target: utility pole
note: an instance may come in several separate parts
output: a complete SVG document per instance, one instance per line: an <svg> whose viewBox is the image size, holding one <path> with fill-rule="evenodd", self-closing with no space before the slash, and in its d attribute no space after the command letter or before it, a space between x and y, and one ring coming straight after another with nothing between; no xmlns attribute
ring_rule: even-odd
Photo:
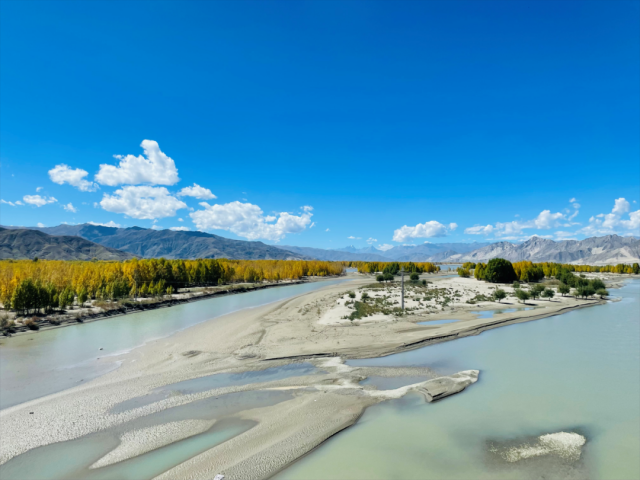
<svg viewBox="0 0 640 480"><path fill-rule="evenodd" d="M401 267L401 307L404 312L404 269L405 268Z"/></svg>

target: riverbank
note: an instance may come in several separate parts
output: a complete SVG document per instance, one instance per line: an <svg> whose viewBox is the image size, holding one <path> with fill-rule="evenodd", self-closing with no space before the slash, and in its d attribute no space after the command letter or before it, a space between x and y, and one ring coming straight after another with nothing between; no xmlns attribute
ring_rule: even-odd
<svg viewBox="0 0 640 480"><path fill-rule="evenodd" d="M273 405L236 412L235 417L256 422L256 426L166 471L160 478L211 478L217 473L225 473L228 478L267 478L339 431L354 423L368 406L421 389L429 390L428 381L440 375L431 369L390 368L366 369L346 366L341 359L376 357L413 349L429 344L477 334L504 325L533 320L600 303L594 300L535 301L533 310L504 313L498 318L485 318L471 312L510 306L505 304L470 304L425 317L430 321L455 317L458 321L446 324L418 325L425 318L417 314L390 318L384 321L329 324L320 322L350 290L366 289L372 277L351 275L354 280L348 285L335 285L273 304L241 311L201 324L139 348L122 357L120 368L84 385L0 411L3 433L0 443L0 462L6 462L11 458L36 447L75 439L101 431L124 430L132 422L202 400L220 398L235 392L291 392L292 398ZM178 394L129 410L114 413L114 408L126 401L152 393L157 388L219 373L238 373L265 369L305 359L318 369L318 373L266 382L216 388L196 393ZM392 390L380 390L359 382L372 375L419 377L415 382ZM128 431L127 441L135 446L132 454L141 453L151 440L148 428ZM451 279L428 276L433 288L453 288ZM465 387L474 383L473 375L461 372ZM477 289L487 284L476 282L472 288ZM465 369L472 371L476 366L468 365Z"/></svg>
<svg viewBox="0 0 640 480"><path fill-rule="evenodd" d="M342 276L328 276L324 277L306 277L302 280L294 281L285 280L277 283L257 284L242 284L226 285L222 287L207 287L186 289L182 292L164 296L160 299L154 298L147 298L132 299L125 302L114 302L103 307L95 306L95 301L88 307L79 307L73 310L29 317L33 319L38 328L29 328L24 322L29 319L25 316L19 323L15 323L11 330L2 332L3 336L11 336L27 334L102 320L138 312L170 307L187 303L223 296L232 295L271 288L287 286L338 278ZM15 314L11 320L16 321Z"/></svg>

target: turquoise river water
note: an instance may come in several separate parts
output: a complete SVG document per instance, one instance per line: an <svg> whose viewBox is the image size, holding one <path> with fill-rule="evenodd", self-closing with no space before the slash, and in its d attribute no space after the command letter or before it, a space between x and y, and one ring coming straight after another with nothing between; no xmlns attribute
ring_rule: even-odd
<svg viewBox="0 0 640 480"><path fill-rule="evenodd" d="M480 380L460 394L428 405L416 394L370 407L354 426L338 434L276 476L278 480L338 479L342 480L407 479L498 479L543 478L629 480L640 478L640 287L640 281L634 280L612 293L623 300L534 321L503 327L469 337L387 357L347 362L355 366L429 366L443 373L472 369L480 369ZM507 464L496 461L489 448L492 443L522 442L535 436L563 431L580 433L587 439L579 462L569 465L534 460ZM380 388L396 388L397 384Z"/></svg>

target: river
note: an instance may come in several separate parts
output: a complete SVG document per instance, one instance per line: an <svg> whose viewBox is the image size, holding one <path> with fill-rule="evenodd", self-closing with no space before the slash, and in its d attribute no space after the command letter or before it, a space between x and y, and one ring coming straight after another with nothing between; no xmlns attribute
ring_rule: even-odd
<svg viewBox="0 0 640 480"><path fill-rule="evenodd" d="M445 374L468 369L480 369L480 380L460 394L428 405L416 394L370 407L356 425L340 433L275 477L279 480L291 479L302 480L334 478L344 480L367 479L518 479L523 478L640 479L640 281L634 280L612 293L623 300L521 324L498 328L481 334L387 357L347 362L359 366L429 366ZM580 433L588 439L577 464L549 463L543 458L509 464L497 461L490 451L490 445L521 444L538 435L563 431Z"/></svg>
<svg viewBox="0 0 640 480"><path fill-rule="evenodd" d="M156 339L168 336L176 332L205 321L246 308L253 308L313 291L326 286L347 281L349 279L335 279L273 288L212 298L149 311L134 313L93 322L0 339L0 409L67 389L97 377L118 367L118 355ZM97 358L111 357L113 361L97 362Z"/></svg>

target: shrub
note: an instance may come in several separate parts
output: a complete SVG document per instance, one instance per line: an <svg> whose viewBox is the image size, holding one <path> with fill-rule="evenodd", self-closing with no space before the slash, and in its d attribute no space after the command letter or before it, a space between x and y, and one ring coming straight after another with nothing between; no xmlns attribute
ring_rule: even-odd
<svg viewBox="0 0 640 480"><path fill-rule="evenodd" d="M558 286L558 292L562 294L563 297L570 292L570 286L563 283Z"/></svg>
<svg viewBox="0 0 640 480"><path fill-rule="evenodd" d="M457 271L458 275L461 277L467 278L471 276L471 274L469 270L464 268L458 268Z"/></svg>
<svg viewBox="0 0 640 480"><path fill-rule="evenodd" d="M384 275L380 274L376 276L376 280L379 282L383 282L384 280Z"/></svg>
<svg viewBox="0 0 640 480"><path fill-rule="evenodd" d="M601 299L609 295L609 293L606 289L602 288L601 288L596 291L596 293L599 297L600 296Z"/></svg>
<svg viewBox="0 0 640 480"><path fill-rule="evenodd" d="M34 319L35 318L33 318L26 320L24 323L26 327L32 330L39 330L40 327Z"/></svg>
<svg viewBox="0 0 640 480"><path fill-rule="evenodd" d="M368 293L367 292L363 292L361 296L361 300L365 301L370 298Z"/></svg>
<svg viewBox="0 0 640 480"><path fill-rule="evenodd" d="M519 289L520 287L520 283L518 281L514 281L512 285L513 288L515 289Z"/></svg>
<svg viewBox="0 0 640 480"><path fill-rule="evenodd" d="M530 297L529 293L526 291L519 289L515 290L516 296L520 302L525 303Z"/></svg>
<svg viewBox="0 0 640 480"><path fill-rule="evenodd" d="M356 295L355 292L350 291L349 293L348 291L348 296L353 299L357 296Z"/></svg>
<svg viewBox="0 0 640 480"><path fill-rule="evenodd" d="M426 286L427 284L427 280L424 280L423 278L422 282L421 282L423 286Z"/></svg>
<svg viewBox="0 0 640 480"><path fill-rule="evenodd" d="M414 282L417 282L419 279L419 274L415 272L414 272L410 274L410 280Z"/></svg>
<svg viewBox="0 0 640 480"><path fill-rule="evenodd" d="M535 300L536 298L540 296L545 289L546 288L542 285L540 284L536 284L531 287L529 292L531 297Z"/></svg>
<svg viewBox="0 0 640 480"><path fill-rule="evenodd" d="M501 289L498 289L494 291L493 296L494 300L496 300L499 302L501 302L501 300L506 298L506 296L507 296L505 291Z"/></svg>
<svg viewBox="0 0 640 480"><path fill-rule="evenodd" d="M515 271L511 262L507 260L499 258L496 258L489 261L485 270L484 271L484 279L492 283L509 283L517 279Z"/></svg>
<svg viewBox="0 0 640 480"><path fill-rule="evenodd" d="M549 300L550 300L555 296L555 292L553 289L549 288L545 288L541 295Z"/></svg>
<svg viewBox="0 0 640 480"><path fill-rule="evenodd" d="M597 291L601 289L605 289L606 287L604 283L601 279L597 278L595 279L593 279L590 283L591 286Z"/></svg>
<svg viewBox="0 0 640 480"><path fill-rule="evenodd" d="M388 272L383 274L384 280L385 281L387 282L395 280L394 279L394 275Z"/></svg>

